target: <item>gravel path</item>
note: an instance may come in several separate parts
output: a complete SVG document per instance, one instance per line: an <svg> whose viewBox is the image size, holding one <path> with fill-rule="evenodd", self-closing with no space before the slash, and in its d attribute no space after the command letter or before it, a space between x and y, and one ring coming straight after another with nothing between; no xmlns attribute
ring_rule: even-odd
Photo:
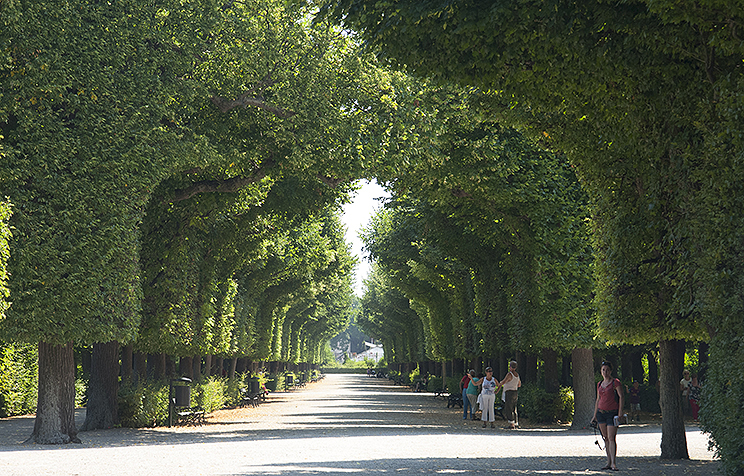
<svg viewBox="0 0 744 476"><path fill-rule="evenodd" d="M386 380L357 375L331 375L326 379L290 393L273 393L268 402L256 408L219 411L209 416L208 424L195 428L116 429L80 433L82 444L57 447L23 444L33 428L33 417L0 418L0 475L178 475L330 474L441 473L515 475L531 474L552 475L606 474L611 472L598 470L605 462L604 452L596 448L593 431L570 431L560 426L525 427L519 430L483 429L479 422L463 421L461 409L447 409L445 401L427 393L416 393L392 385ZM687 426L687 441L691 460L669 462L658 459L661 432L659 424L623 425L618 436L618 465L624 473L640 475L708 475L716 473L719 465L707 448L707 438L694 426ZM81 423L85 414L81 411L78 417Z"/></svg>

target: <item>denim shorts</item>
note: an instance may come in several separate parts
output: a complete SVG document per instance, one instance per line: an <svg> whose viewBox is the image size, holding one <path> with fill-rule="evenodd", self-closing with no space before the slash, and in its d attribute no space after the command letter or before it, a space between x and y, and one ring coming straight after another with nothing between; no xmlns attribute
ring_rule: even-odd
<svg viewBox="0 0 744 476"><path fill-rule="evenodd" d="M617 410L612 411L608 411L598 410L597 415L597 420L598 424L605 424L609 426L614 426L614 417L617 416Z"/></svg>

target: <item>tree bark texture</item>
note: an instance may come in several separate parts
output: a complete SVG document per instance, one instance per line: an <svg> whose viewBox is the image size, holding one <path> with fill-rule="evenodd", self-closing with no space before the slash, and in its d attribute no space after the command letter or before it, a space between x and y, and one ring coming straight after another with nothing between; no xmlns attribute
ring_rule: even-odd
<svg viewBox="0 0 744 476"><path fill-rule="evenodd" d="M681 376L681 366L678 361L678 346L680 341L668 340L661 340L659 344L659 351L661 382L660 389L661 396L662 424L661 459L689 459L681 402L679 383Z"/></svg>
<svg viewBox="0 0 744 476"><path fill-rule="evenodd" d="M154 371L153 373L155 381L160 381L165 379L166 375L166 355L163 353L151 355L153 359L154 363L153 367Z"/></svg>
<svg viewBox="0 0 744 476"><path fill-rule="evenodd" d="M592 418L596 399L596 392L594 376L594 369L593 352L591 348L577 348L572 351L572 367L574 398L574 414L571 429L575 430L587 428Z"/></svg>
<svg viewBox="0 0 744 476"><path fill-rule="evenodd" d="M35 423L32 435L28 440L41 444L64 444L72 442L79 443L75 421L75 367L72 342L62 345L56 345L40 342L38 346L39 371L38 380L38 397Z"/></svg>
<svg viewBox="0 0 744 476"><path fill-rule="evenodd" d="M118 424L118 380L120 367L119 360L119 342L112 341L105 343L97 343L93 345L91 373L89 383L85 423L81 426L81 431L111 428Z"/></svg>
<svg viewBox="0 0 744 476"><path fill-rule="evenodd" d="M555 349L544 348L542 354L544 365L543 369L544 379L544 388L547 393L556 394L559 392L558 356L558 355Z"/></svg>
<svg viewBox="0 0 744 476"><path fill-rule="evenodd" d="M230 365L229 369L228 376L229 379L233 379L235 377L237 365L237 357L234 357L230 359Z"/></svg>
<svg viewBox="0 0 744 476"><path fill-rule="evenodd" d="M122 381L132 380L133 370L133 346L130 344L125 346L121 347L121 371Z"/></svg>
<svg viewBox="0 0 744 476"><path fill-rule="evenodd" d="M198 354L192 357L193 361L193 371L194 381L202 381L202 355Z"/></svg>
<svg viewBox="0 0 744 476"><path fill-rule="evenodd" d="M193 380L193 358L188 356L184 357L181 357L179 361L179 377L186 377Z"/></svg>
<svg viewBox="0 0 744 476"><path fill-rule="evenodd" d="M136 372L137 380L138 384L144 384L147 380L147 363L146 354L142 353L134 353L133 356L134 364Z"/></svg>

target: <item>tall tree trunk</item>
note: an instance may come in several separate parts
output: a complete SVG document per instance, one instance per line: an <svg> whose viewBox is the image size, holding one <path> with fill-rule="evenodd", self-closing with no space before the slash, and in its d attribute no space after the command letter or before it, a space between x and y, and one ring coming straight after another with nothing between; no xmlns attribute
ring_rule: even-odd
<svg viewBox="0 0 744 476"><path fill-rule="evenodd" d="M93 344L91 373L88 391L88 400L86 408L86 419L80 431L111 428L119 422L117 405L118 401L118 380L120 367L119 360L119 343L115 341L104 343Z"/></svg>
<svg viewBox="0 0 744 476"><path fill-rule="evenodd" d="M164 359L165 357L165 370L164 375L167 380L175 377L176 371L175 361L173 356L165 354Z"/></svg>
<svg viewBox="0 0 744 476"><path fill-rule="evenodd" d="M199 354L193 356L193 373L194 381L200 381L202 378L202 356Z"/></svg>
<svg viewBox="0 0 744 476"><path fill-rule="evenodd" d="M166 355L163 353L151 355L154 363L154 381L160 381L165 380L166 374Z"/></svg>
<svg viewBox="0 0 744 476"><path fill-rule="evenodd" d="M137 379L137 383L141 385L145 384L147 380L147 361L146 354L138 352L133 354L134 365L136 370Z"/></svg>
<svg viewBox="0 0 744 476"><path fill-rule="evenodd" d="M571 355L566 354L562 357L561 380L560 384L567 387L572 386L571 373Z"/></svg>
<svg viewBox="0 0 744 476"><path fill-rule="evenodd" d="M662 434L661 447L661 459L689 459L680 397L679 380L682 371L678 357L678 341L670 340L661 340L659 344L659 352L661 379Z"/></svg>
<svg viewBox="0 0 744 476"><path fill-rule="evenodd" d="M571 429L582 429L587 427L592 418L596 399L594 372L593 352L591 348L577 348L572 351L572 376L574 395L574 415Z"/></svg>
<svg viewBox="0 0 744 476"><path fill-rule="evenodd" d="M212 374L218 377L222 377L223 376L224 364L224 359L221 357L217 357L216 359L214 373Z"/></svg>
<svg viewBox="0 0 744 476"><path fill-rule="evenodd" d="M228 376L229 379L233 379L235 378L237 363L237 357L233 357L230 361Z"/></svg>
<svg viewBox="0 0 744 476"><path fill-rule="evenodd" d="M207 353L204 357L204 361L205 361L204 365L203 374L206 377L210 377L212 374L212 355Z"/></svg>
<svg viewBox="0 0 744 476"><path fill-rule="evenodd" d="M544 388L547 393L555 394L559 393L558 367L557 361L558 357L557 351L549 348L544 348L542 354L544 365L543 369L544 381Z"/></svg>
<svg viewBox="0 0 744 476"><path fill-rule="evenodd" d="M525 377L525 383L537 383L537 355L531 353L526 355L526 366L520 374Z"/></svg>
<svg viewBox="0 0 744 476"><path fill-rule="evenodd" d="M79 443L75 421L75 368L72 342L65 345L56 345L40 342L38 346L38 397L35 423L32 435L29 440L41 444L60 444L73 442Z"/></svg>
<svg viewBox="0 0 744 476"><path fill-rule="evenodd" d="M121 371L122 381L131 381L133 373L133 345L129 344L121 348Z"/></svg>
<svg viewBox="0 0 744 476"><path fill-rule="evenodd" d="M643 383L644 379L644 371L642 363L642 352L640 348L634 348L634 351L630 354L630 358L632 365L632 380L636 380L640 383Z"/></svg>
<svg viewBox="0 0 744 476"><path fill-rule="evenodd" d="M179 376L186 377L193 380L193 358L189 356L185 356L180 358L179 363Z"/></svg>
<svg viewBox="0 0 744 476"><path fill-rule="evenodd" d="M657 353L650 349L647 353L648 365L649 371L648 378L648 384L654 387L659 379L659 375L657 357Z"/></svg>

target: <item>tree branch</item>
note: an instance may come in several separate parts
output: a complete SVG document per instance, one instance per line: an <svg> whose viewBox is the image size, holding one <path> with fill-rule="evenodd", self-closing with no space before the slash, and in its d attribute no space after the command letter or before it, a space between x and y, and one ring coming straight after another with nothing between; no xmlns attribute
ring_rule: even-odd
<svg viewBox="0 0 744 476"><path fill-rule="evenodd" d="M169 200L164 201L164 203L172 203L189 199L196 195L203 193L234 193L249 184L254 183L262 179L266 176L266 170L270 168L274 164L268 164L258 169L255 174L249 177L235 177L224 180L209 180L197 182L188 187L175 191L174 197Z"/></svg>
<svg viewBox="0 0 744 476"><path fill-rule="evenodd" d="M317 177L320 181L329 186L333 188L335 188L340 184L347 180L344 178L333 178L326 176L325 176L318 174Z"/></svg>
<svg viewBox="0 0 744 476"><path fill-rule="evenodd" d="M240 107L246 108L250 106L256 107L270 112L280 118L288 118L296 115L296 112L266 103L261 97L251 97L250 92L242 95L235 100L231 100L218 96L212 96L211 100L220 111L220 112L225 113L235 108Z"/></svg>

